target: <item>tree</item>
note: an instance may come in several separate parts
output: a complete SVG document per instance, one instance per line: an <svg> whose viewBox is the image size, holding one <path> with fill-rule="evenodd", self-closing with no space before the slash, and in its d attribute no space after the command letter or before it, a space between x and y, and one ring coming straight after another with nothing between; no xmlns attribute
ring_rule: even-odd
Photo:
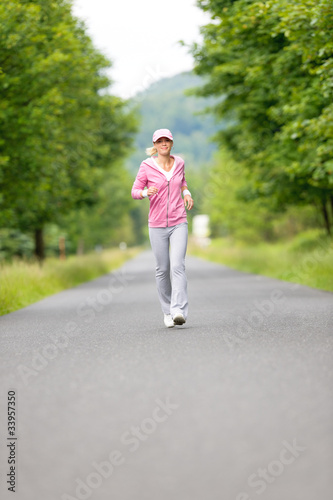
<svg viewBox="0 0 333 500"><path fill-rule="evenodd" d="M61 222L61 227L67 236L66 241L70 246L73 251L75 247L79 251L80 247L86 250L91 250L98 246L107 247L116 245L121 241L126 241L127 244L135 244L136 240L133 234L133 226L130 217L130 212L136 205L135 201L131 198L130 194L133 181L128 172L124 170L118 162L118 168L103 173L103 181L98 188L96 195L98 201L92 206L83 206L79 209L70 212L64 216Z"/></svg>
<svg viewBox="0 0 333 500"><path fill-rule="evenodd" d="M126 110L126 103L118 98L105 93L111 82L104 71L112 65L102 54L95 49L83 23L74 18L71 12L71 3L65 0L37 0L33 1L3 0L0 6L1 37L0 44L0 225L35 232L35 252L38 258L44 259L43 228L50 221L54 222L74 208L94 204L99 183L103 177L103 170L111 167L127 150L136 127L133 115Z"/></svg>
<svg viewBox="0 0 333 500"><path fill-rule="evenodd" d="M202 46L194 45L192 49L196 62L195 72L202 75L209 75L208 83L197 92L202 96L224 96L214 110L219 118L234 120L232 126L217 135L217 141L227 146L236 161L241 163L250 172L251 183L247 192L248 199L253 199L262 196L270 199L273 206L281 208L294 204L314 204L321 209L328 233L333 223L333 121L332 88L333 62L332 26L333 4L328 0L281 0L264 2L247 0L199 0L199 6L212 14L212 22L201 29L205 39Z"/></svg>

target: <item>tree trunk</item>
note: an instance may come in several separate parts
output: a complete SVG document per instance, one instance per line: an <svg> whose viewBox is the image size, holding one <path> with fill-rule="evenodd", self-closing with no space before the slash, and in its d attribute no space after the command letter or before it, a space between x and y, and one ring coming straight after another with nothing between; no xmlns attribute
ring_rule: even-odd
<svg viewBox="0 0 333 500"><path fill-rule="evenodd" d="M322 200L322 211L324 219L326 229L329 236L331 235L331 229L330 224L329 215L326 204L326 201Z"/></svg>
<svg viewBox="0 0 333 500"><path fill-rule="evenodd" d="M44 260L45 256L44 240L43 235L43 230L44 229L40 228L35 230L35 235L34 233L35 239L35 255L39 261L40 263Z"/></svg>

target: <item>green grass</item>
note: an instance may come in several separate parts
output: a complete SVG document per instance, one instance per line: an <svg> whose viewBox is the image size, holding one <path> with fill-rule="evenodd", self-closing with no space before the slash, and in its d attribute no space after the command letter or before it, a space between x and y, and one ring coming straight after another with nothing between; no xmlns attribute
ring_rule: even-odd
<svg viewBox="0 0 333 500"><path fill-rule="evenodd" d="M203 249L192 241L189 246L189 254L227 265L232 268L250 273L259 274L324 290L333 291L333 239L325 236L319 231L312 230L300 234L291 240L273 243L263 243L255 245L250 245L243 242L235 242L226 238L212 240L211 244Z"/></svg>
<svg viewBox="0 0 333 500"><path fill-rule="evenodd" d="M135 256L141 249L135 248L123 250L116 248L104 251L99 254L95 253L81 256L71 256L64 260L52 258L46 259L41 267L37 262L33 263L17 260L12 263L0 263L0 316L12 312L60 291L94 279L119 267L127 260Z"/></svg>

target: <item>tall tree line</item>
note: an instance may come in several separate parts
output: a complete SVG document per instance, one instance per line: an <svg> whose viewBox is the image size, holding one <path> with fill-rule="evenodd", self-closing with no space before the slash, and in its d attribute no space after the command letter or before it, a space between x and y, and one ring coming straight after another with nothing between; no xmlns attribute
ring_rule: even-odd
<svg viewBox="0 0 333 500"><path fill-rule="evenodd" d="M249 181L242 197L251 200L262 198L269 199L272 208L281 209L293 205L315 205L322 214L322 219L328 233L332 233L333 217L333 0L198 0L198 6L211 14L212 22L202 28L203 43L191 46L196 63L195 70L199 75L207 75L208 82L196 92L202 96L224 96L214 108L217 119L230 119L233 125L219 132L216 138L219 144L227 148L238 165L242 165Z"/></svg>
<svg viewBox="0 0 333 500"><path fill-rule="evenodd" d="M107 93L111 82L106 73L112 63L94 47L84 24L72 15L71 2L66 0L2 0L0 4L0 227L17 228L24 232L33 232L35 240L35 254L42 260L44 256L43 230L50 221L55 223L72 210L93 205L96 201L98 189L105 178L105 172L119 167L119 159L127 152L136 128L134 116L128 110L124 101Z"/></svg>

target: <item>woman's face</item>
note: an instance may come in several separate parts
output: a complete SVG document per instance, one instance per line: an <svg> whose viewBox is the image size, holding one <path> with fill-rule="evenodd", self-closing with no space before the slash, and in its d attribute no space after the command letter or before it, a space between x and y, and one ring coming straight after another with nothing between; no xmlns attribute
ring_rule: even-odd
<svg viewBox="0 0 333 500"><path fill-rule="evenodd" d="M156 148L159 155L169 155L173 144L173 141L165 137L161 137L163 138L159 138L154 144L154 145Z"/></svg>

